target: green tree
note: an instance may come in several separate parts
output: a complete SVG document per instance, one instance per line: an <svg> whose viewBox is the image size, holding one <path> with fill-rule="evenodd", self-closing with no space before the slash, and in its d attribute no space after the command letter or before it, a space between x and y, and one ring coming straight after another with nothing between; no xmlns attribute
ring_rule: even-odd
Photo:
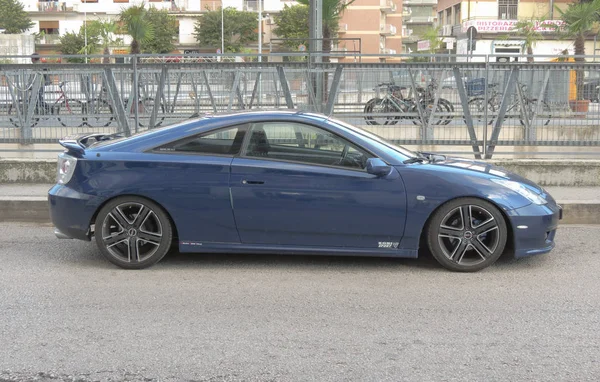
<svg viewBox="0 0 600 382"><path fill-rule="evenodd" d="M422 35L422 39L429 42L429 47L428 52L432 55L436 54L441 47L443 43L442 39L439 34L440 34L441 27L440 26L436 27L431 27L426 30ZM433 60L432 56L429 61Z"/></svg>
<svg viewBox="0 0 600 382"><path fill-rule="evenodd" d="M600 17L600 0L593 0L592 2L582 3L571 3L564 11L557 7L555 8L560 15L560 17L564 22L563 31L567 36L575 39L574 47L575 61L581 62L586 60L581 56L585 55L585 44L586 36L597 33L597 24ZM584 75L583 71L578 70L576 73L577 95L577 99L581 100L583 97L583 85Z"/></svg>
<svg viewBox="0 0 600 382"><path fill-rule="evenodd" d="M122 43L122 39L114 38L118 31L118 27L115 21L107 19L106 20L98 19L99 20L94 20L87 23L87 31L88 35L97 38L98 48L105 57L103 57L103 63L109 63L110 61L109 54L110 56L110 46ZM91 53L95 53L93 50Z"/></svg>
<svg viewBox="0 0 600 382"><path fill-rule="evenodd" d="M172 52L175 48L174 42L176 39L178 34L176 17L169 14L167 10L159 10L154 7L150 7L146 14L146 18L150 24L154 26L154 34L153 38L147 41L142 47L142 52L147 53L167 53Z"/></svg>
<svg viewBox="0 0 600 382"><path fill-rule="evenodd" d="M85 39L83 33L67 32L60 37L60 52L65 55L80 55L85 49ZM66 59L69 63L84 63L86 58L82 57L71 57ZM88 48L89 46L89 39L88 41Z"/></svg>
<svg viewBox="0 0 600 382"><path fill-rule="evenodd" d="M258 41L257 27L259 23L256 12L239 11L234 8L229 7L223 9L224 17L223 27L224 31L223 36L225 52L240 52L247 44ZM207 11L202 17L198 18L195 24L195 37L201 47L221 47L221 9L211 11Z"/></svg>
<svg viewBox="0 0 600 382"><path fill-rule="evenodd" d="M155 32L155 27L147 16L148 11L145 7L145 3L141 3L140 5L134 5L122 10L119 16L119 21L122 25L125 33L131 36L132 40L130 44L130 54L141 54L142 45L153 40Z"/></svg>
<svg viewBox="0 0 600 382"><path fill-rule="evenodd" d="M285 39L291 39L288 41L284 41L282 45L295 51L300 44L308 45L309 29L309 7L301 4L290 6L286 4L281 12L273 17L277 26L272 32L279 37Z"/></svg>
<svg viewBox="0 0 600 382"><path fill-rule="evenodd" d="M352 4L355 0L322 0L323 7L322 12L323 16L322 20L323 26L323 52L327 53L331 51L331 40L337 37L339 28L339 22L344 12L348 6ZM309 6L310 0L297 0L301 5ZM330 58L326 55L323 59L324 62L328 62ZM297 22L302 22L302 20L298 20Z"/></svg>
<svg viewBox="0 0 600 382"><path fill-rule="evenodd" d="M28 16L28 13L24 11L23 5L17 0L0 0L0 29L5 29L4 34L19 34L24 32L31 28L34 24Z"/></svg>
<svg viewBox="0 0 600 382"><path fill-rule="evenodd" d="M515 25L513 29L524 41L526 50L528 55L527 60L529 63L534 62L533 51L534 47L536 46L537 42L543 39L542 33L536 30L536 27L541 23L543 23L544 19L538 19L533 17L528 19L519 20Z"/></svg>

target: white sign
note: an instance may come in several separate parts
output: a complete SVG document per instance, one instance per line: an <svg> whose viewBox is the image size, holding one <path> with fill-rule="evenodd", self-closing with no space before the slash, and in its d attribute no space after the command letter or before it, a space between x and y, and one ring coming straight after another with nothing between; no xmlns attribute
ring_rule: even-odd
<svg viewBox="0 0 600 382"><path fill-rule="evenodd" d="M462 23L462 32L466 33L469 27L475 27L478 33L502 33L515 31L515 27L517 23L517 20L469 20ZM564 21L560 20L548 20L544 21L536 21L534 30L538 32L555 32L564 25Z"/></svg>
<svg viewBox="0 0 600 382"><path fill-rule="evenodd" d="M430 50L430 41L427 40L417 41L417 50L419 51L423 51Z"/></svg>

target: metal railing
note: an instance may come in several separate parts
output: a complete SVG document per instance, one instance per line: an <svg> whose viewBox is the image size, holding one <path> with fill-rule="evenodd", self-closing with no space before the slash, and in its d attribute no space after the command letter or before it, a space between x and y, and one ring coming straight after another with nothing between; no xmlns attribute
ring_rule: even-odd
<svg viewBox="0 0 600 382"><path fill-rule="evenodd" d="M350 122L400 144L409 145L433 145L447 148L468 147L476 157L492 158L497 148L544 147L550 151L558 147L575 148L580 152L600 147L600 78L596 77L600 64L567 62L513 63L496 63L494 57L487 57L484 62L374 63L310 63L301 53L279 58L281 62L244 62L247 57L229 55L212 60L202 56L160 60L155 57L138 57L125 64L106 64L4 65L0 80L0 143L51 143L64 136L77 133L96 132L129 134L194 118L209 113L224 113L236 110L275 109L294 109L319 112ZM275 60L276 54L262 59ZM320 77L323 86L315 86ZM320 95L315 89L324 89Z"/></svg>

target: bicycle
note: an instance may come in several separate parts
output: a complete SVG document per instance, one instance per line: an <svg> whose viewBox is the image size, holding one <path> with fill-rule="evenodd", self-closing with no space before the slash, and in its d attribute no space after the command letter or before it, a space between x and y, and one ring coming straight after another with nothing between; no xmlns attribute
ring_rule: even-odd
<svg viewBox="0 0 600 382"><path fill-rule="evenodd" d="M477 117L478 122L482 122L485 114L485 105L487 104L488 125L493 124L501 103L503 94L496 89L500 84L489 84L488 87L491 94L486 104L485 99L486 98L479 96L483 94L477 94L477 96L469 100L468 105L472 118ZM516 85L519 86L523 95L523 101L525 105L525 110L522 109L521 104L517 96L508 106L504 117L505 120L512 116L510 112L518 112L519 118L521 125L526 126L525 118L531 118L535 112L538 102L538 98L530 98L527 94L527 85L519 83ZM543 100L541 100L541 112L537 114L538 117L543 116L548 119L543 120L544 127L549 124L551 116L551 107ZM470 89L469 84L467 84L467 92L469 96ZM477 92L481 93L482 89Z"/></svg>
<svg viewBox="0 0 600 382"><path fill-rule="evenodd" d="M413 98L407 98L401 93L408 88L386 83L380 83L373 89L378 92L383 88L385 90L385 94L383 98L374 98L368 101L364 107L365 121L370 125L392 125L397 123L401 119L405 119L412 120L413 124L417 125L421 125L421 118L414 115L418 110L417 101L421 104L422 109L425 114L424 117L428 120L433 110L435 95L437 88L437 82L433 79L426 89L419 87L417 89L417 97ZM454 111L453 105L447 100L439 97L436 109L436 113L442 113L446 112L449 114ZM446 115L439 118L434 124L437 125L450 123L452 116ZM382 114L382 121L372 114Z"/></svg>
<svg viewBox="0 0 600 382"><path fill-rule="evenodd" d="M47 103L40 97L36 97L34 108L34 116L31 120L30 128L36 126L42 118L49 121L50 116L56 116L57 121L64 127L80 127L84 125L83 112L83 105L81 101L67 97L65 91L66 80L58 84L60 97L52 103ZM22 116L27 115L30 106L29 103L20 98L17 105L11 103L8 108L8 114L10 122L17 128L21 127L21 122L18 116L18 106ZM78 126L73 126L65 122L59 117L62 109L62 115L76 116L77 120L80 116L82 121ZM23 91L28 93L33 85L33 81L30 86Z"/></svg>
<svg viewBox="0 0 600 382"><path fill-rule="evenodd" d="M99 96L89 101L85 106L85 114L89 116L84 119L84 123L91 127L106 127L110 125L115 118L113 107L107 93L107 89L103 87ZM138 105L137 109L138 117L138 126L145 127L149 125L155 102L154 98L150 97L145 97L138 91ZM160 126L165 118L165 105L161 102L159 106L159 111L156 118L154 127ZM136 109L135 105L132 101L129 110L127 109L130 102L129 97L124 97L123 103L126 113L128 112L131 117L135 117Z"/></svg>

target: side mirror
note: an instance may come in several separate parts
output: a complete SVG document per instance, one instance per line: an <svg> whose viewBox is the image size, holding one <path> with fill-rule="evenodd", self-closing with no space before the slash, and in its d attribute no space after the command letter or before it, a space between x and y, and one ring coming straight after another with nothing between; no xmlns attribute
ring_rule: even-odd
<svg viewBox="0 0 600 382"><path fill-rule="evenodd" d="M385 163L385 162L378 158L369 158L367 161L367 173L380 177L386 176L390 174L393 168Z"/></svg>

